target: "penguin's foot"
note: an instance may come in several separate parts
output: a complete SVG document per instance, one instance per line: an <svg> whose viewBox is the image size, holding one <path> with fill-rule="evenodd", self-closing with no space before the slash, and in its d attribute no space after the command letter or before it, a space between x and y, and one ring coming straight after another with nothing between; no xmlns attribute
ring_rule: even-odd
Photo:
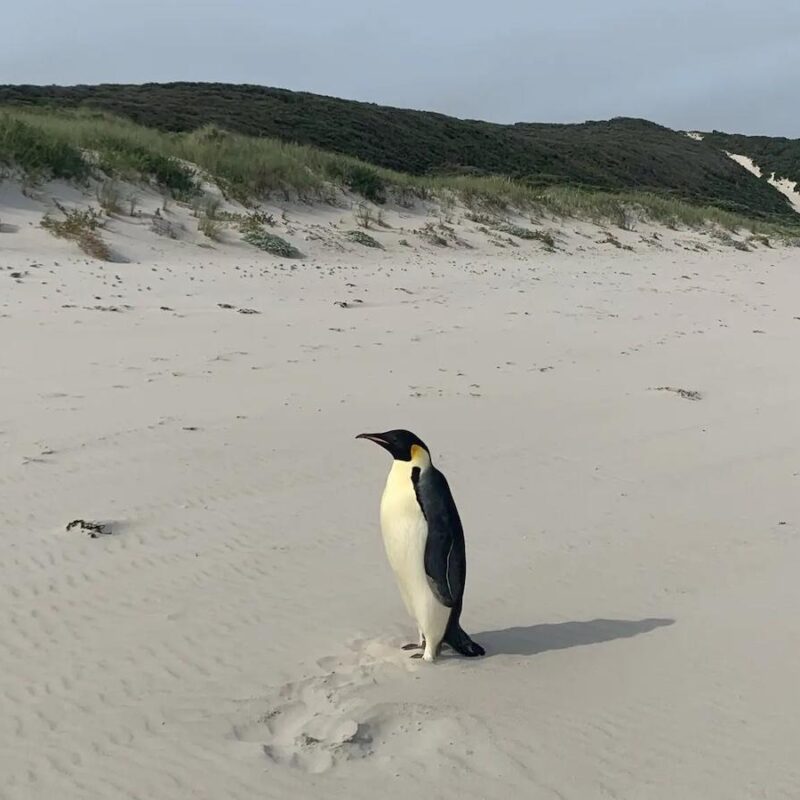
<svg viewBox="0 0 800 800"><path fill-rule="evenodd" d="M476 657L485 655L485 651L483 647L473 640L460 627L449 633L446 643L459 654L466 657Z"/></svg>
<svg viewBox="0 0 800 800"><path fill-rule="evenodd" d="M421 649L424 649L424 642L422 643L409 643L402 646L401 649L405 651Z"/></svg>
<svg viewBox="0 0 800 800"><path fill-rule="evenodd" d="M423 658L423 654L421 653L416 653L412 655L409 657L412 659L421 659Z"/></svg>
<svg viewBox="0 0 800 800"><path fill-rule="evenodd" d="M467 643L465 643L459 651L464 657L477 657L485 655L485 649L476 642L471 640Z"/></svg>

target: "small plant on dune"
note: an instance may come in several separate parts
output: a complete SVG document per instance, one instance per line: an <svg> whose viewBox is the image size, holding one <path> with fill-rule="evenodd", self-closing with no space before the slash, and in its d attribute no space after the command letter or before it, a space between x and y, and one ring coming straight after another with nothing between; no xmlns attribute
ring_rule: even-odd
<svg viewBox="0 0 800 800"><path fill-rule="evenodd" d="M419 231L419 236L426 241L437 246L447 246L448 242L446 238L437 232L436 226L432 223L428 222Z"/></svg>
<svg viewBox="0 0 800 800"><path fill-rule="evenodd" d="M192 204L192 211L195 217L199 217L204 216L210 219L215 220L219 219L222 202L220 198L206 194L199 197L195 198Z"/></svg>
<svg viewBox="0 0 800 800"><path fill-rule="evenodd" d="M293 245L281 237L261 229L249 231L242 236L243 240L256 247L277 256L288 258L302 258L302 253Z"/></svg>
<svg viewBox="0 0 800 800"><path fill-rule="evenodd" d="M748 238L748 244L760 244L770 249L772 246L768 237L764 235L760 234L755 234Z"/></svg>
<svg viewBox="0 0 800 800"><path fill-rule="evenodd" d="M206 214L201 212L198 218L198 230L206 237L214 241L220 241L222 230L222 225L219 220Z"/></svg>
<svg viewBox="0 0 800 800"><path fill-rule="evenodd" d="M621 214L620 225L621 228L626 231L635 231L638 224L638 215L635 209L627 206L622 206L620 214Z"/></svg>
<svg viewBox="0 0 800 800"><path fill-rule="evenodd" d="M222 230L222 226L220 209L222 204L220 198L210 195L203 195L202 197L196 198L192 205L193 207L193 214L198 218L198 230L205 236L214 241L219 241Z"/></svg>
<svg viewBox="0 0 800 800"><path fill-rule="evenodd" d="M140 200L139 196L134 194L129 194L127 199L129 214L132 217L136 215L136 211Z"/></svg>
<svg viewBox="0 0 800 800"><path fill-rule="evenodd" d="M357 224L361 227L368 229L370 228L372 224L377 222L376 216L372 209L367 205L363 203L358 203L354 210L354 217Z"/></svg>
<svg viewBox="0 0 800 800"><path fill-rule="evenodd" d="M383 204L386 200L386 185L384 180L375 168L361 163L347 161L343 164L333 166L334 177L338 177L350 190L377 204Z"/></svg>
<svg viewBox="0 0 800 800"><path fill-rule="evenodd" d="M382 244L378 241L364 232L359 230L352 230L345 233L345 238L352 242L360 244L367 247L373 248L384 249Z"/></svg>
<svg viewBox="0 0 800 800"><path fill-rule="evenodd" d="M122 210L122 198L119 186L115 181L107 180L102 183L98 188L96 192L96 197L101 208L108 214L119 214Z"/></svg>
<svg viewBox="0 0 800 800"><path fill-rule="evenodd" d="M276 223L273 215L260 211L254 211L241 215L235 215L233 219L241 234L245 234L253 232L257 233L261 232L264 226L274 227Z"/></svg>
<svg viewBox="0 0 800 800"><path fill-rule="evenodd" d="M554 236L548 231L533 231L533 235L531 238L541 241L549 250L554 251L556 248L556 242Z"/></svg>
<svg viewBox="0 0 800 800"><path fill-rule="evenodd" d="M439 218L441 223L453 224L453 214L456 203L454 195L449 192L444 192L439 197Z"/></svg>
<svg viewBox="0 0 800 800"><path fill-rule="evenodd" d="M158 235L173 239L177 239L177 232L173 223L165 219L161 214L159 209L157 209L151 221L150 228L152 231Z"/></svg>
<svg viewBox="0 0 800 800"><path fill-rule="evenodd" d="M496 226L497 230L517 237L522 239L531 240L540 238L537 231L533 231L524 227L509 223L504 223Z"/></svg>
<svg viewBox="0 0 800 800"><path fill-rule="evenodd" d="M477 211L470 210L465 213L465 219L478 224L490 227L495 227L500 224L499 220L495 216Z"/></svg>
<svg viewBox="0 0 800 800"><path fill-rule="evenodd" d="M96 230L103 225L101 213L94 209L81 210L77 209L69 210L59 205L60 210L64 216L64 220L57 220L48 214L41 220L41 226L55 236L76 242L83 252L99 260L106 261L110 260L111 255L107 244L102 240Z"/></svg>
<svg viewBox="0 0 800 800"><path fill-rule="evenodd" d="M407 209L413 208L416 199L418 195L409 187L393 187L392 196L395 202L400 206Z"/></svg>

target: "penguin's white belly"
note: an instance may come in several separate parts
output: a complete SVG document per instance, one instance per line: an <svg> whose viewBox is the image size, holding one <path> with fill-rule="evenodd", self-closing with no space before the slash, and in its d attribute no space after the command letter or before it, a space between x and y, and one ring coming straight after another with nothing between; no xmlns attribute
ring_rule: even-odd
<svg viewBox="0 0 800 800"><path fill-rule="evenodd" d="M407 609L432 648L437 648L444 635L450 615L450 609L439 602L430 588L424 566L424 560L427 537L427 523L417 502L409 476L403 481L397 480L390 474L381 504L381 526L385 550Z"/></svg>

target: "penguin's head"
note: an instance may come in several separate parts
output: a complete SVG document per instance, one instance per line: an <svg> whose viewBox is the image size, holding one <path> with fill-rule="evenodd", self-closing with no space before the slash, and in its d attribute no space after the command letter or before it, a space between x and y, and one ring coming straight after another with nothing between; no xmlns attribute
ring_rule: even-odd
<svg viewBox="0 0 800 800"><path fill-rule="evenodd" d="M404 461L413 461L420 448L429 459L429 450L422 440L409 430L397 429L379 433L361 433L355 438L368 439L383 447L392 455L395 460Z"/></svg>

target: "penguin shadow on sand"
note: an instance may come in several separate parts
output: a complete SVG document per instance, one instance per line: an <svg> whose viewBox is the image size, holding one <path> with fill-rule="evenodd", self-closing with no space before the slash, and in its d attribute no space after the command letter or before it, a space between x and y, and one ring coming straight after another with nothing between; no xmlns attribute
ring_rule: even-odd
<svg viewBox="0 0 800 800"><path fill-rule="evenodd" d="M485 647L487 657L498 655L511 655L532 656L548 651L595 644L625 638L629 638L674 624L675 620L667 618L649 618L637 620L598 619L586 621L575 621L521 626L483 632L476 635L476 639Z"/></svg>

